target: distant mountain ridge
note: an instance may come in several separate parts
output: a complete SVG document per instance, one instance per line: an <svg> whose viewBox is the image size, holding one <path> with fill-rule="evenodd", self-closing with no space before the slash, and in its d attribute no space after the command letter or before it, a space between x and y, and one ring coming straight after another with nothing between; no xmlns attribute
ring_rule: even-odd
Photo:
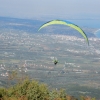
<svg viewBox="0 0 100 100"><path fill-rule="evenodd" d="M46 22L44 21L39 20L25 19L14 18L6 17L0 17L0 29L4 29L8 30L12 29L16 30L20 30L26 32L32 33L34 34L38 33L45 34L49 33L50 34L60 34L73 36L82 37L80 34L80 33L73 29L72 28L60 25L56 25L47 27L48 28L43 29L38 32L39 27L44 23ZM91 31L84 28L84 30L88 37L95 37L93 33Z"/></svg>

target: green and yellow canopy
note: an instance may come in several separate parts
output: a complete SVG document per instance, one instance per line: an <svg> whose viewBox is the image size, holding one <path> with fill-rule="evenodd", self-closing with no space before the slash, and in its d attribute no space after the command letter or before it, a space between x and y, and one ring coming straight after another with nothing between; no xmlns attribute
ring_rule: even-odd
<svg viewBox="0 0 100 100"><path fill-rule="evenodd" d="M53 20L48 22L47 22L40 27L38 31L41 30L41 29L46 27L46 26L58 24L65 25L71 27L76 30L84 37L88 44L89 45L88 37L87 36L83 30L78 26L68 21L60 20Z"/></svg>

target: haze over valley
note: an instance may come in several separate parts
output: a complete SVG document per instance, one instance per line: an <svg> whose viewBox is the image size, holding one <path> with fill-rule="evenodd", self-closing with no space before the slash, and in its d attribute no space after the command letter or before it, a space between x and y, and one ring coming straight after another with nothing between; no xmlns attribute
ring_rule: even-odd
<svg viewBox="0 0 100 100"><path fill-rule="evenodd" d="M56 25L58 26L51 26L42 30L38 32L38 29L44 22L45 21L37 20L22 19L12 18L0 17L0 86L3 87L8 87L9 79L9 75L12 71L16 71L20 74L19 75L20 78L22 74L30 77L30 79L35 79L47 84L51 87L53 87L57 89L61 88L65 88L69 93L69 94L77 96L78 94L96 96L94 97L100 98L99 94L100 92L100 47L99 42L100 44L100 39L98 38L93 34L97 28L93 28L83 27L82 28L86 33L89 39L89 47L88 45L84 38L76 31L68 27L62 26ZM56 57L59 61L57 65L54 65L53 61ZM12 80L10 85L14 84L17 82L13 80ZM73 88L75 90L72 90L72 86Z"/></svg>

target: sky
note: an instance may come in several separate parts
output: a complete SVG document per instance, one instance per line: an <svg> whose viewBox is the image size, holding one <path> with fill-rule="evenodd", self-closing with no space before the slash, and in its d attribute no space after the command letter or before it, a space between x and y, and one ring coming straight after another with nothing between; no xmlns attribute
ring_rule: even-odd
<svg viewBox="0 0 100 100"><path fill-rule="evenodd" d="M66 18L64 17L69 18L84 18L82 19L89 18L99 18L100 16L100 0L0 0L0 16L10 17L21 18L42 18L51 17Z"/></svg>

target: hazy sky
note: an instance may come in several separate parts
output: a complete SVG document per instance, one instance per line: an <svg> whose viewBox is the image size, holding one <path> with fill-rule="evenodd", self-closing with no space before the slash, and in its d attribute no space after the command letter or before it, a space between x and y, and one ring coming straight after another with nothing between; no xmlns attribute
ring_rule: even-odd
<svg viewBox="0 0 100 100"><path fill-rule="evenodd" d="M72 18L76 17L75 18L79 17L82 18L80 17L84 18L89 17L93 18L91 17L99 18L100 16L100 0L0 0L0 16L18 17L21 18L31 18L38 17L36 18L47 17L59 17L57 18L64 17Z"/></svg>

